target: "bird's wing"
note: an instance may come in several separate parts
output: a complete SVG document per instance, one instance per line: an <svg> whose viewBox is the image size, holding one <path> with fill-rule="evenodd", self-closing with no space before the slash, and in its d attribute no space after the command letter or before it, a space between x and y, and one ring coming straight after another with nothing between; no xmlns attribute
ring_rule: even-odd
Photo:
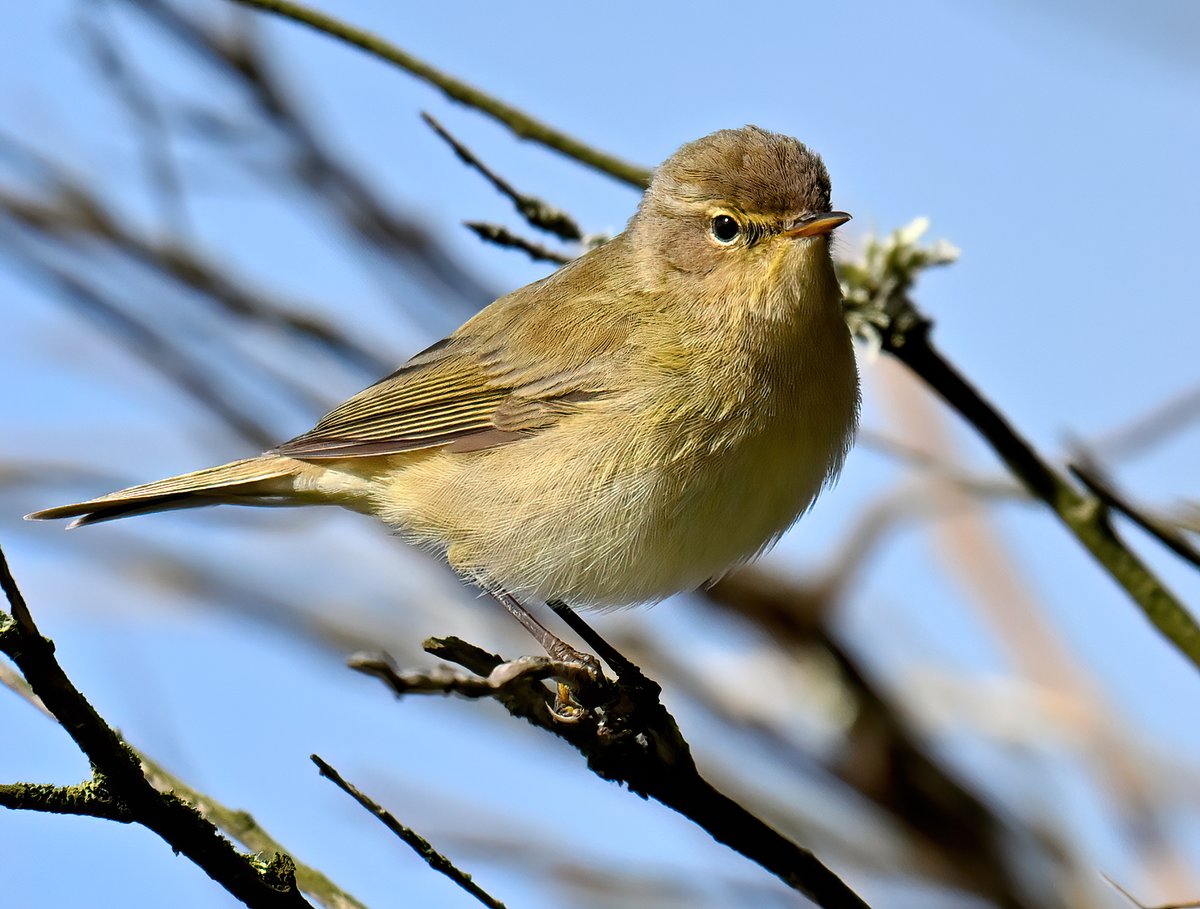
<svg viewBox="0 0 1200 909"><path fill-rule="evenodd" d="M301 459L347 458L384 455L445 446L457 451L478 450L512 442L550 426L607 391L614 364L621 359L633 322L613 312L622 310L603 289L603 263L586 263L599 249L548 278L497 301L449 337L413 357L397 372L359 393L323 417L312 430L276 448L277 453ZM590 277L599 266L599 282ZM570 306L556 305L568 296Z"/></svg>

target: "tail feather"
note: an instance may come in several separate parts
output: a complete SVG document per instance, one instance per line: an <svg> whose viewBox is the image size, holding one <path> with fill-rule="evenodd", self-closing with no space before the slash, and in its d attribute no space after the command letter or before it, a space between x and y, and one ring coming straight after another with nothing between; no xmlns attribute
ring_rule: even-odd
<svg viewBox="0 0 1200 909"><path fill-rule="evenodd" d="M271 456L234 462L121 490L84 502L50 508L27 515L26 520L46 520L76 518L68 527L73 528L132 515L225 503L242 504L271 504L292 490L290 479L299 465L291 459Z"/></svg>

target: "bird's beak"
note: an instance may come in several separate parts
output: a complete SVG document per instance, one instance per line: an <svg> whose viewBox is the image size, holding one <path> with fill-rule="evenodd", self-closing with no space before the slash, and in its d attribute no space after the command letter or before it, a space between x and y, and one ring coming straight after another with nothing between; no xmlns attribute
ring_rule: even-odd
<svg viewBox="0 0 1200 909"><path fill-rule="evenodd" d="M808 237L827 234L851 219L851 215L845 212L836 211L806 215L790 229L783 232L784 236L791 238Z"/></svg>

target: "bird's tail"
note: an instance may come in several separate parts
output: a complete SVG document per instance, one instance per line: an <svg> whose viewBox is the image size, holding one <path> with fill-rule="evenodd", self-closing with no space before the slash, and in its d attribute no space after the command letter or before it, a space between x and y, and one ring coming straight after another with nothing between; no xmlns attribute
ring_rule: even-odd
<svg viewBox="0 0 1200 909"><path fill-rule="evenodd" d="M219 504L267 505L284 503L293 488L293 478L301 466L296 460L272 455L264 455L257 458L242 460L121 490L84 502L50 508L27 515L26 520L76 519L68 526L73 528L138 514Z"/></svg>

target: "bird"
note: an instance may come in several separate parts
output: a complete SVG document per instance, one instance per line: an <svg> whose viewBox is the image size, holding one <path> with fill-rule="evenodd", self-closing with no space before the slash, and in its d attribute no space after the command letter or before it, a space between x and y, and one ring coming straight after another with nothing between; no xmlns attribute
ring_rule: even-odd
<svg viewBox="0 0 1200 909"><path fill-rule="evenodd" d="M450 334L321 418L312 429L260 455L32 513L30 520L73 518L72 528L150 512L214 505L335 505L376 516L410 543L438 553L464 580L498 596L600 609L651 603L711 583L769 548L837 477L853 441L860 407L859 377L831 252L831 233L851 216L831 208L830 177L820 157L795 138L748 125L716 132L682 146L658 167L625 230L551 274L494 301Z"/></svg>

